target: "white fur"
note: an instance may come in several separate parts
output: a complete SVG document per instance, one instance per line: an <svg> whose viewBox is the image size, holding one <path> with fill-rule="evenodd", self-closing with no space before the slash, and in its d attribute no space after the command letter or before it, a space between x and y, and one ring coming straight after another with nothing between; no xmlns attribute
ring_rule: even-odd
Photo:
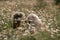
<svg viewBox="0 0 60 40"><path fill-rule="evenodd" d="M32 20L33 21L35 25L40 26L40 24L42 24L41 18L40 20L39 18L36 14L32 13L27 16L27 20Z"/></svg>

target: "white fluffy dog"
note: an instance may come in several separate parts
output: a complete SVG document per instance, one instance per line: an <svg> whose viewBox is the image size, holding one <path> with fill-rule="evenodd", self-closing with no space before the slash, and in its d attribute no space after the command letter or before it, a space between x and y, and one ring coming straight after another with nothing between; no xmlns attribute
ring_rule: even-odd
<svg viewBox="0 0 60 40"><path fill-rule="evenodd" d="M39 20L39 17L35 14L32 13L28 15L27 18L28 21L34 23L34 24L39 26L42 22L40 18Z"/></svg>
<svg viewBox="0 0 60 40"><path fill-rule="evenodd" d="M42 23L41 19L39 19L39 18L36 14L32 13L30 13L27 17L27 22L31 24L32 22L34 24L36 28L41 29Z"/></svg>

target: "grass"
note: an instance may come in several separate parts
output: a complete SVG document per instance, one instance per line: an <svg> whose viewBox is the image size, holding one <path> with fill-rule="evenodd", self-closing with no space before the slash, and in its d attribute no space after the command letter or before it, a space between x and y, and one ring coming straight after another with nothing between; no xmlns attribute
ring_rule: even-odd
<svg viewBox="0 0 60 40"><path fill-rule="evenodd" d="M45 1L44 2L43 1L40 3L40 0L37 1L37 0L31 0L31 1L28 0L28 1L24 1L24 0L6 0L6 1L2 1L2 0L0 1L0 40L60 40L59 36L60 37L60 31L59 30L60 30L60 14L59 13L60 13L59 9L56 9L56 7L55 6L51 4L51 5L47 4L47 2ZM50 27L47 30L41 31L36 34L29 34L25 36L23 35L24 34L24 32L21 32L19 30L16 30L12 28L12 17L11 18L12 14L15 14L13 13L14 11L19 11L20 12L21 11L21 12L24 12L26 14L26 16L31 12L34 11L39 16L39 18L41 18L44 24L46 25L46 27ZM58 29L58 31L57 32L53 32L56 31L56 29ZM25 24L22 24L25 25ZM28 2L26 3L26 2ZM28 4L27 4L28 3ZM32 5L31 5L32 4ZM26 27L26 26L25 26Z"/></svg>

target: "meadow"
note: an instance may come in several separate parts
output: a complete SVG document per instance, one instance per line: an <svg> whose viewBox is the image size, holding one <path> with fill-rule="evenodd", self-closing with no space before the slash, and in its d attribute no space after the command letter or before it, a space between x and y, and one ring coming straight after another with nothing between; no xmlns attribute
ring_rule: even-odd
<svg viewBox="0 0 60 40"><path fill-rule="evenodd" d="M60 11L59 6L56 6L54 0L0 0L0 40L60 40ZM17 30L13 29L12 24L12 15L15 14L13 13L17 11L18 12L24 12L26 16L30 13L33 12L37 15L38 15L41 20L42 18L42 21L45 25L47 29L43 31L39 31L38 33L34 34L29 33L25 36L24 34L23 36L24 32L22 32L19 30ZM26 27L26 24L24 23L22 23L22 26Z"/></svg>

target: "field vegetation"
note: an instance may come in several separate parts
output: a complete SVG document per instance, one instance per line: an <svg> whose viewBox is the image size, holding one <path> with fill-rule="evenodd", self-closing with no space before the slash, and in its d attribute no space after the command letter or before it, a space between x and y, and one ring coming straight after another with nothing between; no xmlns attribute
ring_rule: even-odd
<svg viewBox="0 0 60 40"><path fill-rule="evenodd" d="M55 5L55 1L53 0L0 0L0 40L60 40L60 7L59 9L60 5ZM22 32L19 30L17 30L13 29L12 24L12 16L14 13L15 12L24 12L26 16L30 13L32 12L39 16L40 19L42 19L42 22L45 24L46 28L44 31L40 31L36 33L35 31L36 34L34 34ZM22 23L22 28L23 26L26 27L26 24L24 23ZM25 35L26 34L28 35Z"/></svg>

